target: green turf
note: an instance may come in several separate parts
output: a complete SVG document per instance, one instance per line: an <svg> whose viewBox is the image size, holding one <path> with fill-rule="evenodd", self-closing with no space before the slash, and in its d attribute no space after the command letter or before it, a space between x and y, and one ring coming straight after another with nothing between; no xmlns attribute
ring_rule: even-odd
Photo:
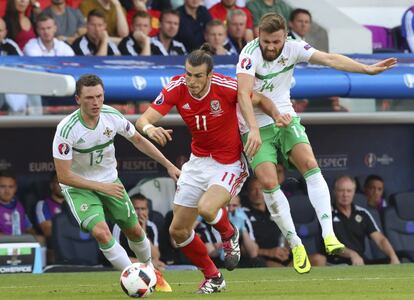
<svg viewBox="0 0 414 300"><path fill-rule="evenodd" d="M414 264L405 264L398 266L390 266L386 265L355 267L335 267L313 268L310 274L298 275L292 268L244 269L239 269L232 272L223 271L227 284L226 291L209 296L193 294L201 278L201 273L194 271L173 271L165 272L165 276L173 288L173 293L154 293L149 299L195 299L199 298L220 299L330 299L334 300L339 299L414 299ZM21 299L127 299L118 284L119 276L118 272L98 272L96 273L59 273L35 275L28 274L6 275L0 275L0 299L14 300Z"/></svg>

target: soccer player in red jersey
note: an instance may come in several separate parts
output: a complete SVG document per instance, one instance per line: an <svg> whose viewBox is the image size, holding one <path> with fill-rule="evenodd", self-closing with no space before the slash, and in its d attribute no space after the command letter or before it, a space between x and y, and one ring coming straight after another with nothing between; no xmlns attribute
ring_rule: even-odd
<svg viewBox="0 0 414 300"><path fill-rule="evenodd" d="M185 65L185 74L173 77L168 86L164 88L136 123L137 128L158 144L163 145L172 140L172 130L152 126L175 106L192 133L192 153L189 161L183 165L181 175L178 181L174 202L174 215L170 229L171 236L191 262L203 272L205 278L199 287L198 293L207 294L218 292L225 288L225 281L222 275L209 257L205 245L194 232L193 226L199 214L221 234L225 256L225 267L229 270L233 270L240 260L239 235L236 227L230 223L225 208L230 199L239 192L248 175L247 164L242 154L243 148L240 137L237 114L237 103L250 131L250 135L244 150L250 158L256 153L261 144L253 111L252 102L237 102L237 82L232 78L213 72L213 62L207 45L203 45L201 49L195 50L188 55ZM253 93L253 103L263 105L264 97L259 94ZM275 106L271 107L276 111Z"/></svg>

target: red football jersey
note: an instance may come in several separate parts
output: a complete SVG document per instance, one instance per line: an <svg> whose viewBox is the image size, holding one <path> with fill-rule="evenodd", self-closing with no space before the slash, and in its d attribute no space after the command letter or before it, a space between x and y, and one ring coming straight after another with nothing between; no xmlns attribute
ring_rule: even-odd
<svg viewBox="0 0 414 300"><path fill-rule="evenodd" d="M239 160L242 148L238 125L236 109L237 101L237 82L232 78L214 72L211 80L210 91L201 99L194 98L189 92L185 80L185 75L177 76L173 77L168 86L163 89L156 99L152 102L151 107L163 115L167 114L174 105L190 129L192 137L192 142L191 146L193 154L199 157L203 157L210 156L220 163L228 164Z"/></svg>

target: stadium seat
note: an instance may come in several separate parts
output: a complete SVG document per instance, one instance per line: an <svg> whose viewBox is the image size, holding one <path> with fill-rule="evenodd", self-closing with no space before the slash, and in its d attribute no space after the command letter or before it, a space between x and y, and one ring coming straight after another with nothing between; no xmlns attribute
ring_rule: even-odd
<svg viewBox="0 0 414 300"><path fill-rule="evenodd" d="M355 193L353 201L353 204L360 206L364 208L368 208L367 200L365 195L360 193Z"/></svg>
<svg viewBox="0 0 414 300"><path fill-rule="evenodd" d="M372 35L372 41L373 51L374 53L389 52L398 52L394 44L394 40L392 34L391 29L381 26L368 25L364 25L364 27L371 31Z"/></svg>
<svg viewBox="0 0 414 300"><path fill-rule="evenodd" d="M321 234L321 229L313 207L310 202L308 196L304 195L295 195L288 198L289 203L292 216L298 236L302 239L302 242L306 248L308 254L323 253L323 244Z"/></svg>
<svg viewBox="0 0 414 300"><path fill-rule="evenodd" d="M144 179L138 182L136 186L129 190L128 195L131 196L135 194L139 193L143 194L147 198L152 200L152 210L159 212L165 217L166 213L172 209L173 203L176 187L175 183L173 179L169 177L155 177L157 178Z"/></svg>
<svg viewBox="0 0 414 300"><path fill-rule="evenodd" d="M385 233L397 254L401 258L414 262L414 192L406 192L404 193L400 193L394 194L391 198L391 205L385 210L384 219L384 223Z"/></svg>
<svg viewBox="0 0 414 300"><path fill-rule="evenodd" d="M71 213L69 207L65 201L62 207L62 213L56 215L52 220L52 243L55 254L55 258L56 264L85 265L92 266L101 264L100 257L100 251L97 243L91 235L80 230L79 225Z"/></svg>

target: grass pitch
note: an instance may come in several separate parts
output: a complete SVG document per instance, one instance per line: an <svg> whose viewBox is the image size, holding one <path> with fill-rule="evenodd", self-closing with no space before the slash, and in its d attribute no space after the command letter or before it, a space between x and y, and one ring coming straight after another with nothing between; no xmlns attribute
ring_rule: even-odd
<svg viewBox="0 0 414 300"><path fill-rule="evenodd" d="M201 273L196 271L170 271L163 273L173 288L173 293L154 293L148 299L248 299L252 300L261 299L393 299L401 300L406 299L414 299L414 264L405 264L397 266L382 265L355 267L335 267L313 268L309 274L299 275L292 268L238 269L232 272L223 271L228 288L223 292L207 296L193 294L202 278ZM97 272L95 273L53 273L37 275L28 274L0 275L0 299L14 300L23 299L129 299L123 293L119 285L119 272Z"/></svg>

